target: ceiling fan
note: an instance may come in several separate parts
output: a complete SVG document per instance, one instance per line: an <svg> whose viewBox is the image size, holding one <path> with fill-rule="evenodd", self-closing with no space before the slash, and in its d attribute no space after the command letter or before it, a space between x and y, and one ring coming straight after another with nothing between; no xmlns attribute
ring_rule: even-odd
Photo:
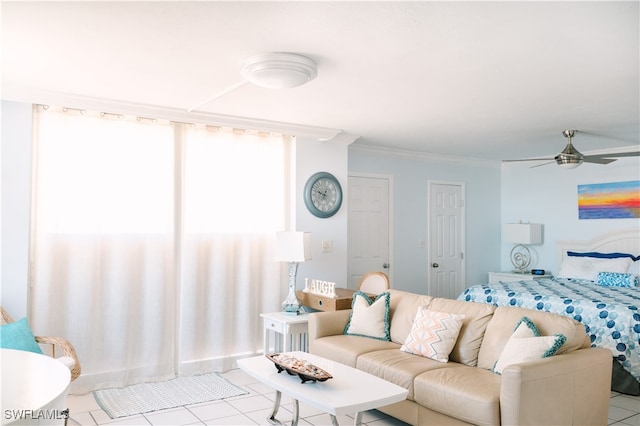
<svg viewBox="0 0 640 426"><path fill-rule="evenodd" d="M623 157L640 156L640 151L623 152L606 154L584 155L577 150L572 143L572 138L578 130L565 130L561 133L569 140L566 146L562 151L553 158L536 158L512 160L503 160L503 162L534 161L548 161L545 163L536 165L531 167L538 167L543 165L550 164L554 161L561 167L569 169L576 168L584 162L588 163L603 164L607 164L616 161L617 157Z"/></svg>

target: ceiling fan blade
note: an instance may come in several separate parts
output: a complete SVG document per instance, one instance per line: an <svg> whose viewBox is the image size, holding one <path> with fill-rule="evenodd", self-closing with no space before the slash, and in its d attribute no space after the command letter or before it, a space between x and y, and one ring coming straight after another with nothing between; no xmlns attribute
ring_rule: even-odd
<svg viewBox="0 0 640 426"><path fill-rule="evenodd" d="M502 160L502 162L513 162L532 161L550 161L555 159L553 158L531 158L527 159L523 159L507 160Z"/></svg>
<svg viewBox="0 0 640 426"><path fill-rule="evenodd" d="M600 158L610 158L625 157L640 156L640 151L631 151L629 152L614 153L608 154L598 154L585 156L585 158L595 158L593 157Z"/></svg>
<svg viewBox="0 0 640 426"><path fill-rule="evenodd" d="M600 154L588 155L584 156L584 162L600 164L608 164L614 162L617 158L622 157L627 157L640 156L640 151L634 152L613 153L609 154Z"/></svg>
<svg viewBox="0 0 640 426"><path fill-rule="evenodd" d="M535 165L530 167L530 168L534 168L543 166L551 164L555 164L555 160L553 161L551 161L540 164Z"/></svg>
<svg viewBox="0 0 640 426"><path fill-rule="evenodd" d="M597 156L585 156L583 160L583 162L587 163L604 164L608 164L618 160L611 158L605 158Z"/></svg>

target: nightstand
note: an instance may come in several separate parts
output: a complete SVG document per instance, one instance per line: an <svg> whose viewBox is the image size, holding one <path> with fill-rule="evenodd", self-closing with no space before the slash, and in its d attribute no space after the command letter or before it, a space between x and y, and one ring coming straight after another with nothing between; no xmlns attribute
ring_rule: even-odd
<svg viewBox="0 0 640 426"><path fill-rule="evenodd" d="M308 351L308 313L304 313L296 315L286 314L282 312L275 312L273 313L263 313L259 315L263 318L264 328L264 353L296 351ZM270 341L271 335L274 335L273 349Z"/></svg>
<svg viewBox="0 0 640 426"><path fill-rule="evenodd" d="M544 278L550 278L553 276L550 274L540 275L526 274L516 273L507 271L507 272L488 272L489 283L506 282L511 282L525 280L532 280Z"/></svg>

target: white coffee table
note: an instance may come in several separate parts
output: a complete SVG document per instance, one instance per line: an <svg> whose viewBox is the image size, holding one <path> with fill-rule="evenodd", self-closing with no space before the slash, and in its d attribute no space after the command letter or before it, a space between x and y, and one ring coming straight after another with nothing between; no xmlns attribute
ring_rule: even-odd
<svg viewBox="0 0 640 426"><path fill-rule="evenodd" d="M404 400L408 394L408 390L360 370L311 354L303 352L287 352L296 358L306 360L328 372L334 377L324 382L310 382L302 383L300 377L290 375L285 372L278 373L274 363L264 356L260 356L238 360L238 366L246 373L276 390L276 395L273 411L267 420L274 424L282 424L276 419L282 393L294 399L294 417L292 421L292 426L296 426L299 418L299 401L303 402L329 414L333 425L338 425L336 416L347 414L356 413L355 424L360 426L362 418L362 412Z"/></svg>

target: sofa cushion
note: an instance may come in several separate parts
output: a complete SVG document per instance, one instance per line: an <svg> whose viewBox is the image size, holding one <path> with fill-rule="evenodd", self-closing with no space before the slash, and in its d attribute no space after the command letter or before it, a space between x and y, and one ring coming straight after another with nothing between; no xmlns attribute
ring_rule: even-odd
<svg viewBox="0 0 640 426"><path fill-rule="evenodd" d="M390 337L389 331L390 323L389 310L390 312L390 296L388 292L381 293L372 301L365 292L357 291L353 296L351 316L344 330L344 334L368 337L382 340L389 341Z"/></svg>
<svg viewBox="0 0 640 426"><path fill-rule="evenodd" d="M535 324L528 317L523 317L517 326L514 332L507 342L498 359L493 369L495 373L501 374L503 369L507 366L537 359L545 358L554 355L566 341L566 337L561 334L553 336L541 336Z"/></svg>
<svg viewBox="0 0 640 426"><path fill-rule="evenodd" d="M496 307L488 304L441 298L433 298L428 309L464 315L462 326L457 341L449 357L450 361L459 362L466 365L473 366L477 366L478 355L485 331L488 324L492 317Z"/></svg>
<svg viewBox="0 0 640 426"><path fill-rule="evenodd" d="M458 364L448 363L447 366L456 365L460 368L446 368L430 370L417 376L414 382L414 398L416 402L434 411L477 425L497 425L501 423L500 410L500 396L501 376L494 374L490 371Z"/></svg>
<svg viewBox="0 0 640 426"><path fill-rule="evenodd" d="M487 327L478 356L478 367L491 370L494 366L507 342L511 336L517 324L522 317L528 317L535 323L541 335L549 336L562 333L566 338L566 342L558 350L557 354L571 352L581 348L590 348L590 341L583 324L568 317L552 313L517 307L497 307Z"/></svg>
<svg viewBox="0 0 640 426"><path fill-rule="evenodd" d="M403 344L413 324L417 310L422 306L428 306L434 298L432 296L422 295L396 290L389 290L390 296L390 315L391 319L390 332L390 336L392 341L399 344Z"/></svg>
<svg viewBox="0 0 640 426"><path fill-rule="evenodd" d="M400 345L396 343L361 336L343 335L335 335L333 336L327 336L317 339L313 342L312 353L319 356L339 362L355 368L358 357L369 352L387 349L393 349L399 351Z"/></svg>
<svg viewBox="0 0 640 426"><path fill-rule="evenodd" d="M384 350L369 352L358 357L356 365L358 369L369 373L407 389L409 392L407 399L414 400L414 378L418 375L426 371L441 368L454 368L462 365L451 363L444 363L440 362L416 355L393 349Z"/></svg>
<svg viewBox="0 0 640 426"><path fill-rule="evenodd" d="M426 357L441 362L448 362L450 353L456 343L464 317L465 316L446 312L434 311L424 307L420 307L417 312L413 325L405 341L400 350L406 352Z"/></svg>

